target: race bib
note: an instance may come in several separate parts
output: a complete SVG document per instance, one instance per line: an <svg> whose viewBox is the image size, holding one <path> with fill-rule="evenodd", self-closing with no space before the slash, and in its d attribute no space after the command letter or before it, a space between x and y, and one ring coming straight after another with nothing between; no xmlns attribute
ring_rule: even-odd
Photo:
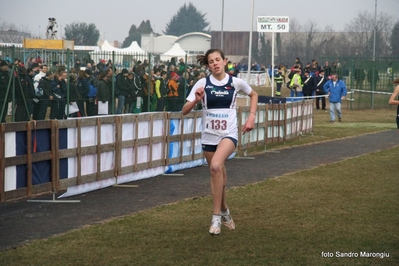
<svg viewBox="0 0 399 266"><path fill-rule="evenodd" d="M229 118L229 114L221 112L222 113L215 112L213 113L207 113L205 117L205 128L204 132L209 134L216 135L224 135L228 133L229 131L229 123L230 119Z"/></svg>

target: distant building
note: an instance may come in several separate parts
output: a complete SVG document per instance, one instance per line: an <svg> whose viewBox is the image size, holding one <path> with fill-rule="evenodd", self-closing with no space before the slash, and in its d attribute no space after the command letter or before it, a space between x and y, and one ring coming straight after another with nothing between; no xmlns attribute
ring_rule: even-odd
<svg viewBox="0 0 399 266"><path fill-rule="evenodd" d="M227 57L233 62L237 62L246 57L247 59L249 52L249 42L250 32L246 31L245 32L241 31L231 31L223 32L223 47L221 47L221 31L211 31L211 48L222 48L225 55ZM258 50L258 42L259 34L255 30L252 34L252 48Z"/></svg>
<svg viewBox="0 0 399 266"><path fill-rule="evenodd" d="M211 35L199 32L191 32L178 37L170 35L163 35L155 37L153 34L146 34L142 35L141 44L141 48L150 53L161 54L166 52L173 47L174 43L179 43L180 47L187 53L189 57L194 57L199 54L204 54L211 46Z"/></svg>
<svg viewBox="0 0 399 266"><path fill-rule="evenodd" d="M31 38L31 34L26 32L16 31L18 30L13 30L9 29L11 30L5 30L1 31L0 29L0 42L3 43L22 43L24 38Z"/></svg>

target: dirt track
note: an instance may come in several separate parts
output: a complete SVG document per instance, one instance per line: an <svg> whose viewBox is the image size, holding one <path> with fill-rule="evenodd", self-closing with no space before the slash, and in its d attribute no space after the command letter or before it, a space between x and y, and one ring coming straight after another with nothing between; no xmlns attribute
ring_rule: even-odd
<svg viewBox="0 0 399 266"><path fill-rule="evenodd" d="M185 176L160 176L131 183L140 186L136 188L118 188L112 187L68 198L82 201L78 203L28 203L26 199L9 202L0 203L0 250L12 248L36 239L46 238L117 217L132 214L143 210L189 198L204 196L210 194L209 187L209 173L207 167L198 167L177 172ZM227 162L228 188L240 186L293 172L340 161L350 158L391 148L399 145L399 139L397 129L343 139L283 149L278 152L258 154L253 160L233 159ZM44 195L36 198L51 200L53 195Z"/></svg>

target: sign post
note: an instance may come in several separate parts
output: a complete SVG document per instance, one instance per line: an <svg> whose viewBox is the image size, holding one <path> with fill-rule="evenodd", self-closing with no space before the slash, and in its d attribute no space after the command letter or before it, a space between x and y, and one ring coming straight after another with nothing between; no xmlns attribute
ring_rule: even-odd
<svg viewBox="0 0 399 266"><path fill-rule="evenodd" d="M272 32L272 55L271 72L272 76L271 79L272 95L270 96L274 97L274 58L275 32L289 32L289 17L287 16L258 16L257 21L257 31L260 32Z"/></svg>

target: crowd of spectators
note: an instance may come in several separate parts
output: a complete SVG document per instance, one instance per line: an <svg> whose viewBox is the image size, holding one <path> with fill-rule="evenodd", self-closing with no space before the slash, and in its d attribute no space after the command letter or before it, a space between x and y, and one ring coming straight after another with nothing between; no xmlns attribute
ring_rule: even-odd
<svg viewBox="0 0 399 266"><path fill-rule="evenodd" d="M84 59L83 62L75 56L73 66L69 69L57 62L45 62L39 57L29 59L26 65L19 59L1 60L0 75L1 80L0 87L0 106L4 109L2 123L6 120L7 106L14 98L14 106L15 122L34 120L55 119L65 119L69 117L79 117L109 114L118 114L148 112L153 111L180 111L190 90L197 80L207 75L207 70L195 64L186 64L183 58L158 63L154 66L150 66L146 60L136 60L131 68L118 68L109 60L100 59L97 63Z"/></svg>
<svg viewBox="0 0 399 266"><path fill-rule="evenodd" d="M196 81L208 75L207 69L196 64L187 64L183 58L162 62L150 66L147 60L135 60L130 68L123 68L110 60L100 59L97 63L87 59L80 60L75 54L72 66L69 70L58 62L44 62L40 56L30 58L26 65L19 59L12 60L8 55L1 61L0 74L0 105L3 110L1 119L4 123L7 110L6 104L14 99L15 107L15 121L22 121L50 119L64 119L68 117L74 117L93 116L101 114L116 114L135 113L155 111L180 111L188 94ZM335 61L331 63L327 61L321 66L315 59L305 65L297 57L291 68L281 64L272 68L256 62L251 63L250 71L274 73L274 80L277 86L276 96L281 96L281 90L284 86L292 91L290 96L306 97L323 95L322 85L330 79L332 74L337 74L338 78L346 82L349 75L349 70L345 62ZM367 80L375 90L379 77L378 71L371 69L367 71L358 65L352 74L356 89L363 89L363 85ZM237 76L239 72L248 72L248 64L228 61L226 70L229 75ZM323 96L316 102L316 108L320 109L319 101L322 101L321 108L325 109L325 100ZM15 94L13 94L10 88L15 88Z"/></svg>

